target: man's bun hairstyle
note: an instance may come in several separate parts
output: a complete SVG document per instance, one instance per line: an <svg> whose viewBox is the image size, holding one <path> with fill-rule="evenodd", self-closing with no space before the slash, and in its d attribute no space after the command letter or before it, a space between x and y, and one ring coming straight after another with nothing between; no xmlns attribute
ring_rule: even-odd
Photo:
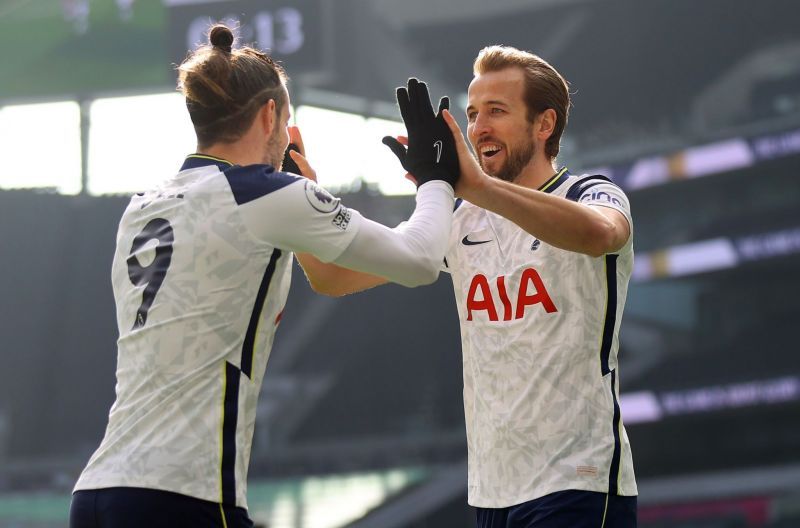
<svg viewBox="0 0 800 528"><path fill-rule="evenodd" d="M186 99L186 104L197 135L199 148L205 148L216 143L230 143L238 140L251 125L259 109L271 99L275 100L277 112L280 112L286 102L285 84L288 79L283 68L267 55L251 47L234 48L235 38L234 32L226 24L217 23L209 29L207 44L190 53L179 67L179 89Z"/></svg>

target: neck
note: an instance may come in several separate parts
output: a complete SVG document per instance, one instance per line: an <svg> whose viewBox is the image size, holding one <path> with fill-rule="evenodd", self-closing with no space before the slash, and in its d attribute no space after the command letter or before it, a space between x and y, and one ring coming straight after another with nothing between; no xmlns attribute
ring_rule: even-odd
<svg viewBox="0 0 800 528"><path fill-rule="evenodd" d="M543 156L535 155L531 161L523 169L513 183L522 186L534 189L538 189L546 182L553 177L556 171L554 164L555 160L550 160Z"/></svg>
<svg viewBox="0 0 800 528"><path fill-rule="evenodd" d="M234 164L242 166L265 163L263 156L263 145L258 145L245 135L243 138L231 143L216 143L203 149L198 147L198 153L226 160Z"/></svg>

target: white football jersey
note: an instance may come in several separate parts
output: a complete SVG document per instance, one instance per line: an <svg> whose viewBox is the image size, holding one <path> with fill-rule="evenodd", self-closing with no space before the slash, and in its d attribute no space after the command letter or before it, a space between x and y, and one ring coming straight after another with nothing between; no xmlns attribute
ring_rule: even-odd
<svg viewBox="0 0 800 528"><path fill-rule="evenodd" d="M277 171L268 165L238 166L207 156L189 155L180 172L157 189L133 197L120 222L111 273L119 329L116 400L111 409L106 434L75 486L76 490L125 486L166 490L214 502L246 508L246 480L259 391L273 340L289 290L293 251L308 251L328 262L340 256L358 231L361 216L309 180Z"/></svg>
<svg viewBox="0 0 800 528"><path fill-rule="evenodd" d="M462 336L465 417L468 441L469 503L476 507L499 508L519 504L553 492L574 489L630 496L637 494L630 447L620 414L617 368L618 334L633 263L632 236L620 251L597 258L559 249L537 239L508 219L463 201L457 207L444 269L452 274ZM621 189L603 177L570 175L564 167L538 190L589 205L615 208L631 222L629 202Z"/></svg>

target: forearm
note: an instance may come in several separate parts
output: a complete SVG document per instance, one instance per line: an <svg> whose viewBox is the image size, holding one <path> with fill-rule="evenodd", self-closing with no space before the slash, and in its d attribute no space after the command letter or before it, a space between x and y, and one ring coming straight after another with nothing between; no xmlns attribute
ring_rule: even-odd
<svg viewBox="0 0 800 528"><path fill-rule="evenodd" d="M417 196L417 207L403 228L393 230L366 219L354 240L343 254L334 261L338 265L372 275L379 275L391 281L410 287L431 283L437 278L449 238L452 220L453 188L441 181L432 181L420 187Z"/></svg>
<svg viewBox="0 0 800 528"><path fill-rule="evenodd" d="M295 255L307 278L312 289L318 293L331 296L340 296L365 290L389 282L386 278L345 268L332 263L325 263L308 253L296 253Z"/></svg>
<svg viewBox="0 0 800 528"><path fill-rule="evenodd" d="M429 184L420 189L415 210L409 220L402 229L392 229L364 218L359 231L348 248L332 263L326 263L307 253L296 253L297 258L314 290L325 295L339 296L360 291L392 281L407 286L415 286L429 283L435 280L441 265L449 236L452 219L453 191L449 186L440 182Z"/></svg>
<svg viewBox="0 0 800 528"><path fill-rule="evenodd" d="M589 207L569 200L493 178L486 178L480 188L472 189L464 194L464 198L471 203L500 215L512 221L529 233L546 243L565 250L598 256L615 249L622 235L612 221L593 207Z"/></svg>

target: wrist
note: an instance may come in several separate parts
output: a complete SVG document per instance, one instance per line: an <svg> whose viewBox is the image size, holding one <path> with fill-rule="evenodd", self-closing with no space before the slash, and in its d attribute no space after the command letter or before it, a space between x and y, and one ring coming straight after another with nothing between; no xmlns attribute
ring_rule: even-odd
<svg viewBox="0 0 800 528"><path fill-rule="evenodd" d="M468 182L463 178L458 182L457 196L475 205L480 206L492 192L494 187L498 182L496 179L481 172L481 177L473 179Z"/></svg>
<svg viewBox="0 0 800 528"><path fill-rule="evenodd" d="M434 167L429 167L422 169L418 168L412 173L419 183L418 187L428 182L437 181L441 181L446 183L453 187L454 187L453 181L457 178L452 176L449 172L442 168Z"/></svg>
<svg viewBox="0 0 800 528"><path fill-rule="evenodd" d="M453 199L455 199L455 193L452 185L448 181L438 180L430 180L423 183L418 187L417 194L417 200L419 200L423 195L436 192L444 192L449 195Z"/></svg>

